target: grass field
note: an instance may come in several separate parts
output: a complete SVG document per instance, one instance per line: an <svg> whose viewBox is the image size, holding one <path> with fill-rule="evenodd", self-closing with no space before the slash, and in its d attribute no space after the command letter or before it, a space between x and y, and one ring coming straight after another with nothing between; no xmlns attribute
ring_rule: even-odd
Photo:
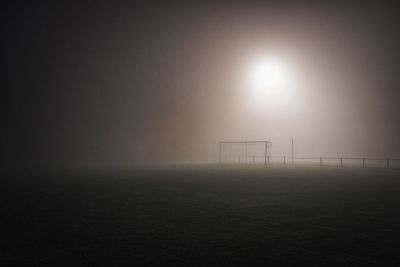
<svg viewBox="0 0 400 267"><path fill-rule="evenodd" d="M1 223L0 227L1 251L1 262L10 264L23 263L27 265L121 265L138 266L171 265L179 266L198 265L230 266L234 265L357 266L371 265L380 266L400 266L400 170L374 169L306 168L250 168L206 166L189 167L162 167L155 169L143 168L130 171L75 174L71 173L23 176L6 176L1 179Z"/></svg>

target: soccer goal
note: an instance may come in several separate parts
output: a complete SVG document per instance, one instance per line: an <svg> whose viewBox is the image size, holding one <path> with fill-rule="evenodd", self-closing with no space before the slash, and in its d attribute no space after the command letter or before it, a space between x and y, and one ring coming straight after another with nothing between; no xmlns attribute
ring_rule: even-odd
<svg viewBox="0 0 400 267"><path fill-rule="evenodd" d="M266 141L221 141L219 145L219 164L263 164L265 165L269 163L269 159L271 151L272 142Z"/></svg>

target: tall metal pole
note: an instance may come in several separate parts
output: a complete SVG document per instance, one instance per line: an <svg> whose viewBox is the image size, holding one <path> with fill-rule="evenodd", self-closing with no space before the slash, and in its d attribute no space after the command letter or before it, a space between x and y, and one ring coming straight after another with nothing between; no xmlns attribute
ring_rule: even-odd
<svg viewBox="0 0 400 267"><path fill-rule="evenodd" d="M268 146L268 142L265 142L265 155L264 164L266 167L267 163L267 158Z"/></svg>
<svg viewBox="0 0 400 267"><path fill-rule="evenodd" d="M292 155L292 165L294 165L294 141L292 137L291 141Z"/></svg>
<svg viewBox="0 0 400 267"><path fill-rule="evenodd" d="M222 162L222 158L221 160L222 154L222 142L220 142L219 147L219 164L223 163Z"/></svg>
<svg viewBox="0 0 400 267"><path fill-rule="evenodd" d="M245 141L245 165L247 162L247 141Z"/></svg>

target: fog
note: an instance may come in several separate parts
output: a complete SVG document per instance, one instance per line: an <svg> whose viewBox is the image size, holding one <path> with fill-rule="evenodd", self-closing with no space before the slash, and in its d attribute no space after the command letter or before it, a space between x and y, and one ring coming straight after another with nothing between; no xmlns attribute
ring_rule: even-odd
<svg viewBox="0 0 400 267"><path fill-rule="evenodd" d="M12 168L87 168L128 167L136 164L190 162L216 162L218 158L218 143L222 140L267 140L272 142L272 156L290 155L290 139L294 138L296 156L349 156L400 157L398 90L398 51L400 35L398 14L391 5L324 4L264 3L229 4L222 2L217 4L167 3L84 6L66 5L12 7L5 20L7 87L10 92L6 107L7 127L3 148ZM250 89L245 79L250 63L261 55L270 55L283 59L290 67L293 80L292 94L275 105L254 103L248 96Z"/></svg>

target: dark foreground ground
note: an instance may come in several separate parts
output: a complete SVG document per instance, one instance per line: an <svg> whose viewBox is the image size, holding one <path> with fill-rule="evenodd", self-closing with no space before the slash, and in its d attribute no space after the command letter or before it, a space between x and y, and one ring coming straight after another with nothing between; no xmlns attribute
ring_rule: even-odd
<svg viewBox="0 0 400 267"><path fill-rule="evenodd" d="M369 265L384 266L400 264L400 171L381 169L355 169L321 168L307 169L249 168L245 169L209 167L142 169L128 172L16 176L2 177L1 184L0 258L2 263L34 265L93 265L146 265L216 265L220 266L233 265L359 266Z"/></svg>

